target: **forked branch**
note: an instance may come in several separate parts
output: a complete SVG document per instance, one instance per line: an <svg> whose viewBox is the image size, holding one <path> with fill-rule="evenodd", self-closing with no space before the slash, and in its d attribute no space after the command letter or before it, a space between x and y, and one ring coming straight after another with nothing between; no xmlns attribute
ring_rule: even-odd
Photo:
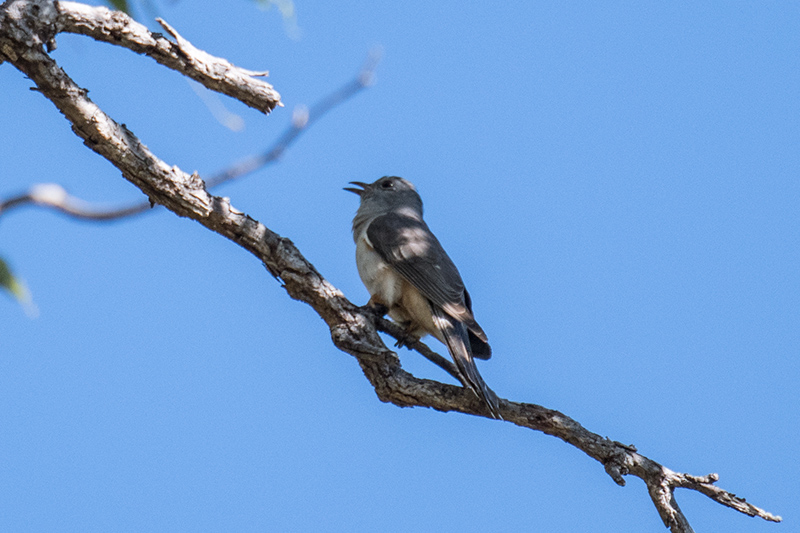
<svg viewBox="0 0 800 533"><path fill-rule="evenodd" d="M373 83L375 69L380 58L379 50L374 50L368 56L363 66L355 77L323 98L310 108L301 106L294 111L291 124L273 144L263 152L245 158L205 180L206 187L210 189L252 173L278 161L288 148L296 142L304 132L334 108L348 100ZM89 202L68 193L61 185L54 183L33 184L27 192L0 201L0 216L17 207L28 205L50 208L76 219L99 221L117 220L134 216L150 211L155 206L148 201L135 202L122 207L107 207Z"/></svg>
<svg viewBox="0 0 800 533"><path fill-rule="evenodd" d="M163 20L157 19L163 28L174 38L173 42L158 33L150 32L147 28L124 13L103 7L96 7L74 2L60 1L58 5L57 17L54 21L54 31L82 34L101 41L126 48L149 57L161 64L197 81L210 89L230 96L253 108L266 114L277 106L281 106L280 96L271 85L259 78L269 75L267 71L254 71L235 66L226 60L216 57L196 48ZM41 2L41 4L53 4L53 2ZM23 2L30 5L37 2Z"/></svg>
<svg viewBox="0 0 800 533"><path fill-rule="evenodd" d="M158 159L125 127L115 122L87 97L87 91L77 86L44 50L58 30L56 21L77 4L64 2L59 10L53 0L15 0L0 6L0 59L5 59L33 80L40 92L55 104L87 146L119 168L125 178L141 189L154 202L162 205L180 216L188 217L238 244L255 255L280 282L291 297L309 304L327 323L335 346L355 357L381 400L400 406L417 406L489 417L482 402L470 390L430 380L419 379L403 370L395 353L386 347L377 333L378 329L394 333L391 326L348 301L341 292L324 279L292 243L231 206L229 200L210 195L203 180L195 174L188 174ZM693 531L674 498L675 488L695 489L722 504L746 514L777 522L780 518L754 506L734 495L715 486L716 474L702 477L677 473L638 453L635 447L614 441L587 430L576 421L559 412L536 405L501 400L500 411L506 421L560 438L600 462L615 482L624 486L626 474L643 479L663 522L674 533L685 533Z"/></svg>

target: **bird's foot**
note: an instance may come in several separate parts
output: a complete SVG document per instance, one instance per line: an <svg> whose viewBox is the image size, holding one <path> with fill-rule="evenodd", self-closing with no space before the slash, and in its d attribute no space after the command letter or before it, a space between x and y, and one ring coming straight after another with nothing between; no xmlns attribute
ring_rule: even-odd
<svg viewBox="0 0 800 533"><path fill-rule="evenodd" d="M411 326L406 325L403 335L399 338L395 344L395 347L401 348L406 347L411 350L410 344L415 342L419 340L418 336L412 333L413 329Z"/></svg>
<svg viewBox="0 0 800 533"><path fill-rule="evenodd" d="M384 317L388 312L389 310L387 306L381 303L376 302L371 298L362 308L380 317Z"/></svg>

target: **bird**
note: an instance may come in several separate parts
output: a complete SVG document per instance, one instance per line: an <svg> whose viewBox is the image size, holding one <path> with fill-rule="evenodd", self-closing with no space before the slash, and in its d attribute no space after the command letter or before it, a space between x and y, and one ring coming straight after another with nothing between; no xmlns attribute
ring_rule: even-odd
<svg viewBox="0 0 800 533"><path fill-rule="evenodd" d="M485 405L493 418L502 419L498 397L487 385L479 373L474 358L489 359L492 353L487 336L473 315L471 299L457 268L424 220L422 199L411 182L398 176L384 176L372 183L353 181L344 189L360 196L360 204L352 223L353 238L356 244L356 264L361 279L370 294L369 307L385 314L404 327L408 339L418 339L428 334L432 335L446 346L464 385L473 391ZM402 338L397 345L404 345Z"/></svg>

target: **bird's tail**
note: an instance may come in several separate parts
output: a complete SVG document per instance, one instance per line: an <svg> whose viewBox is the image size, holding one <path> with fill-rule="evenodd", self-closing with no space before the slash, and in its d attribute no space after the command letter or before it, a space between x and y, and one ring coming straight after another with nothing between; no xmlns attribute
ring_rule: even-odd
<svg viewBox="0 0 800 533"><path fill-rule="evenodd" d="M431 304L433 319L435 325L441 332L450 353L462 378L464 385L473 391L487 406L493 418L502 420L499 409L499 401L497 396L487 385L479 373L471 352L468 330L464 324L445 313L438 305Z"/></svg>

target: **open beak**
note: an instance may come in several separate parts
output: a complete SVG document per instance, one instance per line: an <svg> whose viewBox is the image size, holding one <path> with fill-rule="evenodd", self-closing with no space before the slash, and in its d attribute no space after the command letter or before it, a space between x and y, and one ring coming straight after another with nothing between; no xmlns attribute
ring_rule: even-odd
<svg viewBox="0 0 800 533"><path fill-rule="evenodd" d="M345 187L344 190L355 193L361 197L365 191L369 185L369 184L362 182L354 181L348 182L361 188L349 187Z"/></svg>

